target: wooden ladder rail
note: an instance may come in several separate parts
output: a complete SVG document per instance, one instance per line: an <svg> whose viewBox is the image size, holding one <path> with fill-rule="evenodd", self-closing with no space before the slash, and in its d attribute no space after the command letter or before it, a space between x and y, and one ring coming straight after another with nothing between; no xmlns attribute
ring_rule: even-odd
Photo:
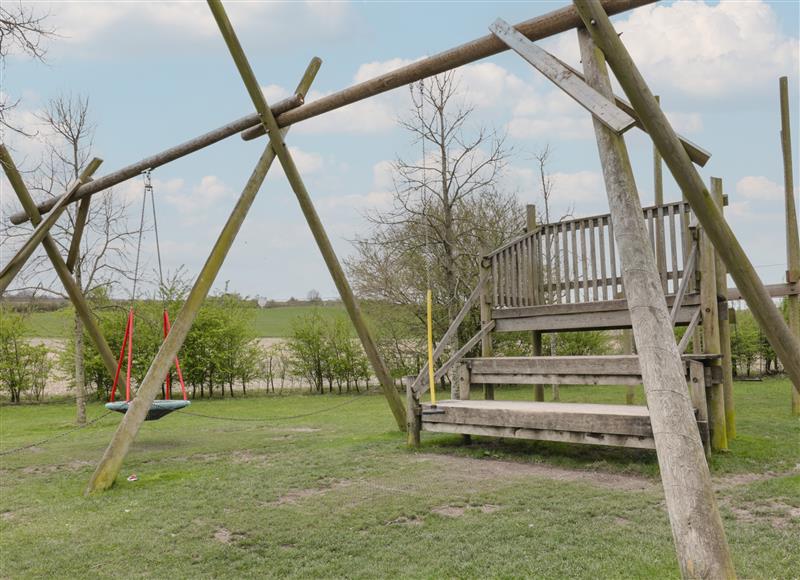
<svg viewBox="0 0 800 580"><path fill-rule="evenodd" d="M671 321L674 327L679 313L691 279L695 275L698 252L698 242L694 241L689 255L683 269L683 274L670 314Z"/></svg>
<svg viewBox="0 0 800 580"><path fill-rule="evenodd" d="M466 316L481 294L482 287L485 285L489 277L488 272L482 272L476 286L461 309L456 316L448 329L442 337L433 352L433 360L437 361L457 331ZM428 372L428 363L426 362L414 381L411 386L412 389L418 390ZM444 373L437 372L434 379L438 380ZM427 387L418 392L423 393L427 390Z"/></svg>

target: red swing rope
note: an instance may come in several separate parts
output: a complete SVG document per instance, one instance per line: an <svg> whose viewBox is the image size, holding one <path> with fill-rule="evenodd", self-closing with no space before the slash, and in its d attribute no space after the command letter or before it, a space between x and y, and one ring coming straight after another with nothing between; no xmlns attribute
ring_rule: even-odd
<svg viewBox="0 0 800 580"><path fill-rule="evenodd" d="M126 402L131 402L131 376L133 357L134 315L134 308L138 275L145 212L148 192L150 193L155 235L158 263L160 289L163 301L163 335L165 340L171 328L164 290L162 265L154 196L150 174L148 170L144 175L145 184L138 240L131 301L124 335L110 396L110 401L114 403L119 378L127 347L126 388ZM175 365L182 393L183 400L188 400L187 392L179 360L176 354ZM165 400L171 399L171 372L168 370L165 380L164 396Z"/></svg>

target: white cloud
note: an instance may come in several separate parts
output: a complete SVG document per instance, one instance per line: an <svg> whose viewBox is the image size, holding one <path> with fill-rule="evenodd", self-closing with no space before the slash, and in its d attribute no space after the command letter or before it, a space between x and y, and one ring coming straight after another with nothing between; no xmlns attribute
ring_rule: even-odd
<svg viewBox="0 0 800 580"><path fill-rule="evenodd" d="M692 113L674 112L664 111L673 128L676 132L688 134L701 132L703 128L703 123L702 116L698 113Z"/></svg>
<svg viewBox="0 0 800 580"><path fill-rule="evenodd" d="M784 198L784 191L782 186L763 176L745 176L738 181L736 185L736 193L747 200L764 201L776 201Z"/></svg>
<svg viewBox="0 0 800 580"><path fill-rule="evenodd" d="M222 42L217 26L205 2L52 2L43 5L42 10L50 13L49 21L59 33L59 40L50 44L50 54L78 53L85 58L111 58L122 53L161 53L168 47L173 54L181 51L195 53L206 48L211 51L219 50ZM303 33L328 41L343 39L349 32L353 14L350 3L294 2L231 2L225 5L230 18L245 47L284 49L296 40L296 26L286 26L286 22L302 22Z"/></svg>
<svg viewBox="0 0 800 580"><path fill-rule="evenodd" d="M597 201L605 198L604 182L601 173L590 171L580 171L574 173L556 172L552 174L554 196L558 196L562 201Z"/></svg>
<svg viewBox="0 0 800 580"><path fill-rule="evenodd" d="M671 4L654 4L638 8L623 16L614 19L614 24L634 60L653 89L663 93L674 90L692 97L720 97L735 98L745 93L774 87L774 79L788 71L797 71L800 63L800 42L797 37L785 36L773 8L761 0L737 1L723 1L713 5L693 0L679 0ZM577 42L574 35L563 35L553 42L555 52L568 57L571 62L578 62Z"/></svg>
<svg viewBox="0 0 800 580"><path fill-rule="evenodd" d="M154 182L154 189L156 194L165 193L165 200L176 209L181 222L188 225L200 223L208 219L212 209L224 201L230 201L234 196L233 190L218 177L214 175L207 175L202 177L197 184L188 187L183 179L178 178L162 182Z"/></svg>

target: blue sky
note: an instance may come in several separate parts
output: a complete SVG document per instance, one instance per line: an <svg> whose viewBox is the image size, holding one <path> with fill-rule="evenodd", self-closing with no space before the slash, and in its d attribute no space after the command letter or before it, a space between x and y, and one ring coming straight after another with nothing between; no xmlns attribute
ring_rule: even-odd
<svg viewBox="0 0 800 580"><path fill-rule="evenodd" d="M722 177L730 200L728 218L766 282L781 282L785 265L777 78L790 76L794 148L797 153L800 10L798 2L751 2L670 2L642 8L614 19L637 63L679 131L714 154L702 175ZM68 3L43 4L62 37L49 41L48 65L13 57L5 68L3 92L23 97L16 114L19 122L32 127L33 114L51 97L68 92L88 94L97 128L95 153L104 159L103 174L251 112L252 108L205 3ZM312 55L324 59L311 99L483 35L498 15L513 24L565 5L560 2L467 3L250 3L225 3L267 97L274 100L292 89ZM515 150L504 183L529 204L539 199L530 155L549 143L554 151L550 168L556 178L556 209L573 206L576 215L603 212L607 207L589 116L516 55L507 52L462 69L460 84L464 99L476 106L472 122L506 131ZM387 203L391 189L390 162L399 155L413 159L409 136L396 126L395 119L409 108L408 89L401 89L294 128L288 139L340 257L350 253L349 239L365 231L364 211ZM264 141L246 143L234 138L153 172L167 269L183 264L196 274L262 149ZM336 293L291 192L276 164L219 276L217 288L229 280L231 289L272 298L303 297L312 287L328 297ZM626 135L643 203L652 201L651 144L636 128ZM577 66L577 44L574 32L541 42L542 46ZM115 192L128 198L137 212L142 181L133 180ZM36 145L7 137L22 155L36 156ZM680 197L665 168L666 199ZM7 208L11 191L2 181L3 208Z"/></svg>

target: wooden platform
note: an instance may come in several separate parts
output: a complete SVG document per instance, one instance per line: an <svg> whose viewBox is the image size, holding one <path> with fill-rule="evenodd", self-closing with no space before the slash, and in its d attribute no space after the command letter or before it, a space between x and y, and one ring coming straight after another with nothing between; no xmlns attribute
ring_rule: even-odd
<svg viewBox="0 0 800 580"><path fill-rule="evenodd" d="M651 449L655 448L649 414L646 407L642 406L479 400L447 400L438 402L435 407L429 404L422 404L421 427L423 431L564 442Z"/></svg>

